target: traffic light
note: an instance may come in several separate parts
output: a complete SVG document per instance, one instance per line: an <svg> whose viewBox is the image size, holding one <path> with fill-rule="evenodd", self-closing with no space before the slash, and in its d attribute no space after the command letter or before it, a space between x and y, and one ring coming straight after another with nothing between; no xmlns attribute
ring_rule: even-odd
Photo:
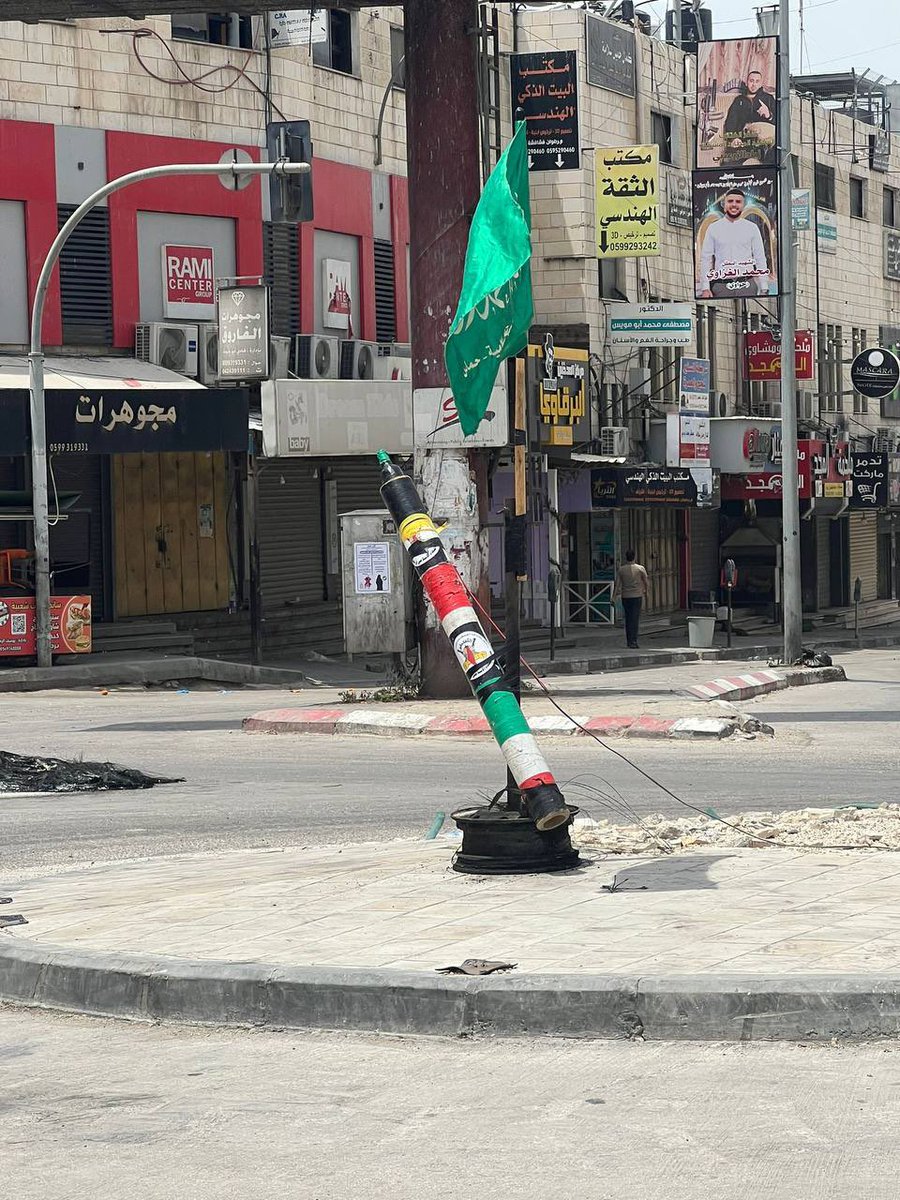
<svg viewBox="0 0 900 1200"><path fill-rule="evenodd" d="M303 174L282 176L274 174L270 177L271 218L274 222L293 223L313 220L313 194L312 171ZM270 161L306 162L312 165L313 151L309 120L284 122L270 122L267 127L267 148Z"/></svg>

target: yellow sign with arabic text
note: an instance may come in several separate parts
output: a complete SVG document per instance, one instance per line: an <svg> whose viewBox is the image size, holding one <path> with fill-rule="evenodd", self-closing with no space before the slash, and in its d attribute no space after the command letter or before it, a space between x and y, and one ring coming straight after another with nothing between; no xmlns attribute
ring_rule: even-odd
<svg viewBox="0 0 900 1200"><path fill-rule="evenodd" d="M596 236L598 258L653 256L660 254L659 205L659 152L656 145L595 149L596 200Z"/></svg>

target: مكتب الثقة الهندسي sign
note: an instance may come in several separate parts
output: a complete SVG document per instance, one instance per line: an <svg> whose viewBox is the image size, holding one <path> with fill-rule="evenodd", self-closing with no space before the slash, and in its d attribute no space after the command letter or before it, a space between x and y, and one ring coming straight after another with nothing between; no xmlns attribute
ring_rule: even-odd
<svg viewBox="0 0 900 1200"><path fill-rule="evenodd" d="M597 255L601 258L652 256L660 254L659 215L659 151L656 144L615 148L598 148L595 152L596 214Z"/></svg>
<svg viewBox="0 0 900 1200"><path fill-rule="evenodd" d="M519 119L525 122L529 171L576 169L580 167L580 151L578 109L578 77L576 51L558 51L550 53L512 54L510 62L511 97L514 122Z"/></svg>

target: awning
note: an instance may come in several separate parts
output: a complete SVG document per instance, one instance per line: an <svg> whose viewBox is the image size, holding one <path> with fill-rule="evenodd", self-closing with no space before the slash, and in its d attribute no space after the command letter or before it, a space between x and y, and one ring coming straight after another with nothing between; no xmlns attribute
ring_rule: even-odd
<svg viewBox="0 0 900 1200"><path fill-rule="evenodd" d="M107 356L103 357L57 356L44 357L44 385L47 390L76 389L87 390L106 387L126 388L136 390L170 390L204 389L203 385L192 379L154 364L129 357ZM1 355L0 360L0 389L29 389L29 366L27 356Z"/></svg>
<svg viewBox="0 0 900 1200"><path fill-rule="evenodd" d="M48 453L100 454L227 451L248 451L248 391L242 388L206 388L193 380L161 367L129 358L106 357L84 358L56 356L46 359L45 376L46 437ZM20 456L29 453L29 395L28 364L25 356L4 356L0 358L0 455Z"/></svg>

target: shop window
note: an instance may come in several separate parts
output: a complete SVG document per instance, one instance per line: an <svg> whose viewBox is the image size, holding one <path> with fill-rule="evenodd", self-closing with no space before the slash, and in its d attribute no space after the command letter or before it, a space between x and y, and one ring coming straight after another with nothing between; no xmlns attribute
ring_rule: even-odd
<svg viewBox="0 0 900 1200"><path fill-rule="evenodd" d="M816 207L836 212L835 181L835 169L818 163L815 167L815 199Z"/></svg>
<svg viewBox="0 0 900 1200"><path fill-rule="evenodd" d="M599 263L599 273L600 295L601 299L616 301L628 301L625 279L624 259L608 259L600 258Z"/></svg>
<svg viewBox="0 0 900 1200"><path fill-rule="evenodd" d="M900 216L900 206L898 206L897 193L895 189L886 186L883 190L882 222L885 227L892 228L896 227L898 222L898 216Z"/></svg>
<svg viewBox="0 0 900 1200"><path fill-rule="evenodd" d="M181 13L171 16L172 37L178 39L203 42L236 48L252 49L254 44L253 18L249 15L226 11L220 12L205 12Z"/></svg>
<svg viewBox="0 0 900 1200"><path fill-rule="evenodd" d="M651 139L659 148L659 161L670 165L674 162L673 153L672 126L672 118L668 115L659 113L651 110Z"/></svg>
<svg viewBox="0 0 900 1200"><path fill-rule="evenodd" d="M865 180L861 178L851 176L849 183L850 187L849 195L850 197L850 216L856 218L861 219L865 219L866 195L866 189Z"/></svg>
<svg viewBox="0 0 900 1200"><path fill-rule="evenodd" d="M350 75L354 74L354 52L355 14L341 10L328 9L325 14L326 20L326 38L322 41L314 43L312 47L313 62L318 66L327 68Z"/></svg>
<svg viewBox="0 0 900 1200"><path fill-rule="evenodd" d="M391 26L390 31L391 69L394 88L402 90L406 88L405 41L405 33L403 27Z"/></svg>
<svg viewBox="0 0 900 1200"><path fill-rule="evenodd" d="M843 329L840 325L824 323L819 326L818 336L819 386L821 401L821 411L826 412L842 412L843 370Z"/></svg>
<svg viewBox="0 0 900 1200"><path fill-rule="evenodd" d="M800 181L801 177L800 168L800 160L798 155L792 153L791 157L792 177L794 187L800 187Z"/></svg>

